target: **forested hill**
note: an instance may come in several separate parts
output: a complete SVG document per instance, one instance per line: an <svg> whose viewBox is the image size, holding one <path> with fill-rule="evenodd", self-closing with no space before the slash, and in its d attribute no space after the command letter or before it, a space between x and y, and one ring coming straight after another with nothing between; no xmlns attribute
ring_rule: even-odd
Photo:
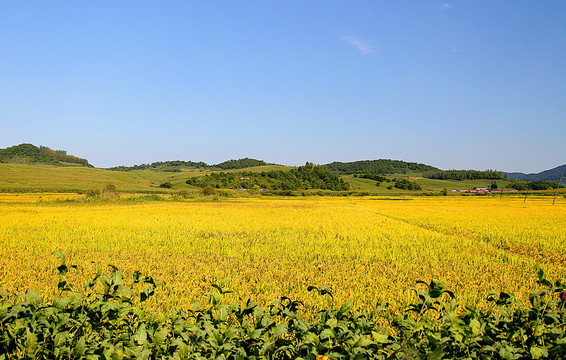
<svg viewBox="0 0 566 360"><path fill-rule="evenodd" d="M120 171L141 170L150 170L170 172L179 172L183 169L196 169L219 170L232 170L267 165L266 161L247 158L235 160L230 160L214 165L209 165L203 162L183 161L175 161L155 162L151 164L134 165L129 167L121 166L109 168L108 170Z"/></svg>
<svg viewBox="0 0 566 360"><path fill-rule="evenodd" d="M439 169L428 165L418 163L402 161L398 160L380 159L378 160L369 160L350 162L345 163L341 162L333 162L326 165L329 170L339 172L345 174L401 174L413 172L422 172L439 171Z"/></svg>
<svg viewBox="0 0 566 360"><path fill-rule="evenodd" d="M552 169L540 172L540 173L528 174L513 172L515 173L506 173L507 177L527 181L548 181L559 182L560 176L566 177L566 164L559 166ZM564 178L563 183L566 181Z"/></svg>
<svg viewBox="0 0 566 360"><path fill-rule="evenodd" d="M326 166L315 165L307 162L304 166L299 166L288 171L276 170L257 172L248 171L226 172L215 172L202 176L192 177L185 181L187 184L199 187L209 186L216 188L248 189L281 190L299 190L318 189L338 191L349 190L351 186L338 176L328 170Z"/></svg>
<svg viewBox="0 0 566 360"><path fill-rule="evenodd" d="M172 161L156 162L149 164L145 164L129 166L120 166L108 168L107 170L120 171L145 170L151 170L169 172L179 172L183 169L206 169L210 166L204 162L182 161L178 160L176 161Z"/></svg>
<svg viewBox="0 0 566 360"><path fill-rule="evenodd" d="M251 159L249 158L242 158L244 159L233 160L229 160L216 165L210 166L213 168L218 168L223 170L240 169L259 166L270 165L262 160Z"/></svg>
<svg viewBox="0 0 566 360"><path fill-rule="evenodd" d="M40 146L39 148L32 144L22 144L2 149L0 149L0 163L19 163L40 164L61 165L61 163L70 163L92 167L86 159L76 157L72 155L68 155L65 150L53 150L45 146Z"/></svg>

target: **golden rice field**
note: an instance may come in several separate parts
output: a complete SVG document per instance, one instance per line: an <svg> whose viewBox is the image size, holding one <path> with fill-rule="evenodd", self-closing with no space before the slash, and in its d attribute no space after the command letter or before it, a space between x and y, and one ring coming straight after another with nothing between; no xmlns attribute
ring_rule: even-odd
<svg viewBox="0 0 566 360"><path fill-rule="evenodd" d="M228 278L237 297L268 303L284 295L304 301L310 309L331 301L307 292L308 285L332 287L336 304L351 300L357 307L368 308L384 301L401 310L406 300L403 289L418 280L443 279L456 294L460 303L482 301L490 290L506 290L527 299L539 267L548 272L550 278L566 275L566 200L561 197L553 207L551 198L504 198L447 197L383 199L371 198L240 198L217 201L168 201L146 202L124 200L92 203L55 202L61 195L26 195L0 194L0 288L19 294L30 288L49 296L56 294L57 277L50 270L59 263L51 253L58 250L65 254L69 263L79 265L70 278L76 285L86 282L96 270L92 262L115 265L129 277L137 269L163 282L151 306L164 310L173 307L185 307L202 298L212 283Z"/></svg>

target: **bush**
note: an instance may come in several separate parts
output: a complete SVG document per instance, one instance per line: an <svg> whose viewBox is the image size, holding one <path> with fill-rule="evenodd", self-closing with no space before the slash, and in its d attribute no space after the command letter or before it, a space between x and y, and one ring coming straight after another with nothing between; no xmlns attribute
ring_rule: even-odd
<svg viewBox="0 0 566 360"><path fill-rule="evenodd" d="M171 189L174 186L171 183L166 181L166 182L161 183L159 186L161 188Z"/></svg>
<svg viewBox="0 0 566 360"><path fill-rule="evenodd" d="M111 184L108 184L103 187L102 192L100 189L94 188L90 190L86 193L86 200L112 200L120 197L120 195L117 190L115 185Z"/></svg>
<svg viewBox="0 0 566 360"><path fill-rule="evenodd" d="M163 198L157 195L153 194L149 194L143 196L132 198L132 200L147 201L160 201L164 200Z"/></svg>
<svg viewBox="0 0 566 360"><path fill-rule="evenodd" d="M100 196L101 195L101 191L99 189L95 188L93 188L86 192L86 198L95 198Z"/></svg>
<svg viewBox="0 0 566 360"><path fill-rule="evenodd" d="M233 197L235 194L234 190L228 189L218 189L216 190L216 194L217 194L224 197Z"/></svg>
<svg viewBox="0 0 566 360"><path fill-rule="evenodd" d="M416 191L421 190L421 187L416 182L407 180L408 179L400 179L395 182L394 187L403 190L407 190Z"/></svg>
<svg viewBox="0 0 566 360"><path fill-rule="evenodd" d="M117 193L117 189L115 185L113 184L108 184L104 186L103 192L107 193Z"/></svg>
<svg viewBox="0 0 566 360"><path fill-rule="evenodd" d="M203 194L208 196L209 195L213 195L217 192L216 191L213 187L209 186L207 186L203 188L202 191Z"/></svg>

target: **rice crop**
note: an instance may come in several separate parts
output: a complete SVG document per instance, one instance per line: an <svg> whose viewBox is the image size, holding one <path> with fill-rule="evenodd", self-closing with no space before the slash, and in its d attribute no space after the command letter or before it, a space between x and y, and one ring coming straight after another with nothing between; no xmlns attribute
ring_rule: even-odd
<svg viewBox="0 0 566 360"><path fill-rule="evenodd" d="M517 293L519 300L526 301L541 268L551 278L560 278L565 273L566 207L563 199L553 206L550 198L533 198L524 203L522 198L491 198L451 197L382 199L378 198L239 198L216 201L130 201L124 200L90 203L51 201L13 202L2 193L0 200L0 288L17 295L31 288L48 297L58 294L57 279L50 271L59 264L51 252L62 251L70 264L78 266L68 274L73 283L87 283L98 263L103 269L111 263L129 278L137 270L158 280L157 296L151 298L148 305L155 309L188 308L194 301L202 301L213 283L223 283L235 292L229 295L266 305L284 296L305 301L306 313L313 313L317 308L351 301L355 309L371 309L386 301L393 310L402 311L409 302L409 294L403 290L417 280L443 279L457 295L459 303L481 303L492 290ZM309 286L326 287L332 289L333 297L315 296L306 290Z"/></svg>

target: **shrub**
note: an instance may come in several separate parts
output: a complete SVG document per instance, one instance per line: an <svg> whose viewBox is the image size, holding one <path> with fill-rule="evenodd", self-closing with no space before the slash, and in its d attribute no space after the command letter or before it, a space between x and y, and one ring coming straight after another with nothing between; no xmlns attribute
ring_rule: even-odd
<svg viewBox="0 0 566 360"><path fill-rule="evenodd" d="M213 195L217 192L216 191L213 187L209 186L207 186L203 188L202 191L203 194L208 196L209 195Z"/></svg>
<svg viewBox="0 0 566 360"><path fill-rule="evenodd" d="M155 194L147 194L149 195L144 195L139 197L133 198L132 199L132 200L147 201L159 201L163 200L163 198Z"/></svg>
<svg viewBox="0 0 566 360"><path fill-rule="evenodd" d="M161 188L171 189L174 186L169 182L167 181L162 183L158 186Z"/></svg>
<svg viewBox="0 0 566 360"><path fill-rule="evenodd" d="M100 190L96 188L93 188L86 192L86 198L95 198L100 196L101 195L101 191Z"/></svg>
<svg viewBox="0 0 566 360"><path fill-rule="evenodd" d="M395 182L394 187L403 190L410 190L414 191L421 190L421 187L417 183L413 181L409 181L408 179L400 179Z"/></svg>
<svg viewBox="0 0 566 360"><path fill-rule="evenodd" d="M108 193L117 193L117 189L115 185L113 184L108 184L103 188L103 192Z"/></svg>
<svg viewBox="0 0 566 360"><path fill-rule="evenodd" d="M217 189L216 192L219 195L225 197L233 197L235 194L234 190L228 189Z"/></svg>

